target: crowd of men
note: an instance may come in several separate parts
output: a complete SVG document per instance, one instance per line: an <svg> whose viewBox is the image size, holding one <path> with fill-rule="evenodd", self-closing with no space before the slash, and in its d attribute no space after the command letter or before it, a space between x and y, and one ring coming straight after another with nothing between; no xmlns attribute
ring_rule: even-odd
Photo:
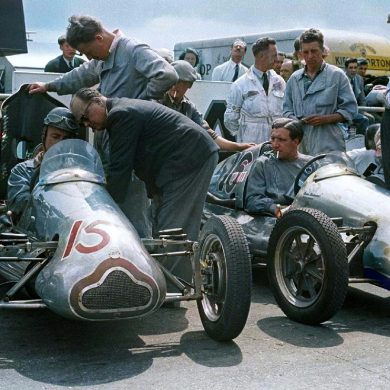
<svg viewBox="0 0 390 390"><path fill-rule="evenodd" d="M203 206L212 173L217 163L219 149L239 151L270 140L274 152L272 156L262 156L256 163L252 181L248 187L246 209L250 212L268 212L280 218L280 206L289 202L288 192L299 169L314 155L331 152L345 152L345 140L350 125L354 123L364 131L371 119L358 112L358 104L365 105L364 78L358 74L359 67L367 69L367 64L349 58L345 71L327 63L325 59L329 51L319 30L310 29L302 33L295 45L296 57L290 59L278 51L276 41L270 37L258 39L251 48L255 59L254 64L248 68L242 63L248 46L241 38L232 42L230 59L213 69L212 80L232 82L225 113L225 125L237 142L226 140L212 130L185 93L200 76L195 69L199 62L199 56L196 50L189 48L174 62L168 57L164 58L148 46L124 35L120 30L110 32L95 18L87 16L71 16L66 35L59 42L63 55L47 64L46 71L64 72L63 76L48 83L32 83L29 88L31 94L52 91L61 94L73 94L70 111L50 113L44 123L43 152L48 149L47 141L55 127L64 134L58 136L57 141L76 131L75 124L90 127L95 131L94 143L101 157L107 177L107 189L134 226L141 237L153 237L159 230L183 227L190 239L197 240ZM9 200L15 212L20 212L27 192L32 188L21 176L25 170L30 181L33 169L39 167L41 156L28 163L15 167L11 174ZM76 62L75 50L85 55L90 61ZM179 271L184 278L190 278L190 268ZM61 70L53 70L53 63L62 64Z"/></svg>

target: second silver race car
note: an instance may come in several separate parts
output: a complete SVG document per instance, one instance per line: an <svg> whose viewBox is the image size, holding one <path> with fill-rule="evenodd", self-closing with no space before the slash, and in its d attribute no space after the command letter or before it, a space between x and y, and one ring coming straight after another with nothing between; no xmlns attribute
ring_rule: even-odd
<svg viewBox="0 0 390 390"><path fill-rule="evenodd" d="M342 158L331 156L319 156L308 162L298 175L290 195L292 204L280 219L264 214L250 214L245 211L246 183L251 180L251 171L257 158L264 153L272 153L266 143L230 157L220 163L214 173L204 211L205 220L217 215L227 215L235 219L242 227L249 245L253 264L266 264L271 288L280 307L290 319L309 324L318 324L331 318L343 304L349 283L369 282L390 290L390 191L363 178Z"/></svg>

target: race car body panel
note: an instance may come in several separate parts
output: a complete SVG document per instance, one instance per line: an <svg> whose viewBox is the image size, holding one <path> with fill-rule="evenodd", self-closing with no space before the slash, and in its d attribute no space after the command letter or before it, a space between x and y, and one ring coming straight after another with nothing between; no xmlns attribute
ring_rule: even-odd
<svg viewBox="0 0 390 390"><path fill-rule="evenodd" d="M331 218L343 217L343 225L354 227L360 227L370 224L374 224L378 227L370 242L364 250L363 261L366 277L380 279L380 284L384 287L390 289L390 205L389 201L390 191L382 187L363 179L342 165L333 164L319 168L316 172L307 179L294 201L293 206L300 207L309 207L321 210Z"/></svg>
<svg viewBox="0 0 390 390"><path fill-rule="evenodd" d="M40 178L32 193L31 201L21 218L18 227L28 235L42 241L58 240L58 247L49 262L37 276L34 289L50 309L65 317L89 320L103 320L128 318L142 316L159 308L165 298L166 282L161 270L146 250L133 227L109 195L104 187L104 175L100 160L92 146L82 140L65 140L55 145L46 153L41 166Z"/></svg>

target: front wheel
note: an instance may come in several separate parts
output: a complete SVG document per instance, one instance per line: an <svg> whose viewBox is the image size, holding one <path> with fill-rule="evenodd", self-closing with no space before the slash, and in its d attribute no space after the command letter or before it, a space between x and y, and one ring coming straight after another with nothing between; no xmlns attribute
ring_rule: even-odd
<svg viewBox="0 0 390 390"><path fill-rule="evenodd" d="M348 265L346 248L336 226L331 219L319 210L303 208L290 210L277 222L271 234L268 252L268 274L271 287L276 300L283 312L291 319L299 322L312 325L321 323L329 319L341 308L346 295L348 284Z"/></svg>
<svg viewBox="0 0 390 390"><path fill-rule="evenodd" d="M247 320L251 299L251 259L248 244L241 226L233 218L226 216L214 216L206 222L201 232L199 242L199 257L202 279L202 299L198 300L197 304L202 323L207 334L212 338L219 341L225 341L232 340L240 334Z"/></svg>

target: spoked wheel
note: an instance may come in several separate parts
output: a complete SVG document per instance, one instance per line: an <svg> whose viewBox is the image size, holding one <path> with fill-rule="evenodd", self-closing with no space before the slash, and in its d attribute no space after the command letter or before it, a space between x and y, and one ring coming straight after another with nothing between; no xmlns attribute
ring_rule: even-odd
<svg viewBox="0 0 390 390"><path fill-rule="evenodd" d="M308 324L318 324L329 319L341 308L346 295L348 284L348 265L346 248L335 224L323 213L317 210L307 209L294 209L286 213L277 223L270 237L268 262L268 275L275 298L283 311L288 317L296 321Z"/></svg>
<svg viewBox="0 0 390 390"><path fill-rule="evenodd" d="M251 260L248 246L245 236L241 227L233 218L225 216L211 217L206 223L201 231L199 243L200 244L199 255L202 279L202 298L197 302L200 315L205 330L209 336L216 340L221 341L231 340L240 334L246 322L249 310L251 298Z"/></svg>

